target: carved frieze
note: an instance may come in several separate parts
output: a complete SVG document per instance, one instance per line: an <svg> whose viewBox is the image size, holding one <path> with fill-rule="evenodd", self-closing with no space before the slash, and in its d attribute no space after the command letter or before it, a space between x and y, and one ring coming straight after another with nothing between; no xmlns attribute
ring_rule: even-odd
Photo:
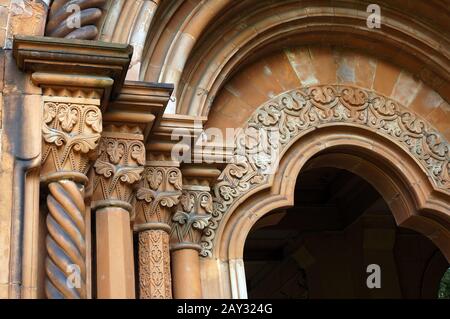
<svg viewBox="0 0 450 319"><path fill-rule="evenodd" d="M312 128L330 123L348 123L370 129L402 146L406 150L423 166L437 187L446 192L450 191L450 145L439 132L410 110L391 99L380 95L375 92L351 86L326 85L301 88L284 93L263 104L255 111L245 127L247 134L237 137L236 142L237 147L233 159L222 172L214 189L214 209L202 241L202 256L211 256L216 230L223 217L238 199L253 189L267 182L270 172L267 167L274 164L270 162L274 151L279 154L299 135Z"/></svg>

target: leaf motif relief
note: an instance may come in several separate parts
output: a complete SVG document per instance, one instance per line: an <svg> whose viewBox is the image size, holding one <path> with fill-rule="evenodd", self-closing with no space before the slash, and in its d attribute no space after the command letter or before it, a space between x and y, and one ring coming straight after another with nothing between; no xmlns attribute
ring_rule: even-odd
<svg viewBox="0 0 450 319"><path fill-rule="evenodd" d="M201 207L205 209L206 212L211 213L212 213L213 209L212 199L210 195L208 194L204 194L202 195L201 196Z"/></svg>
<svg viewBox="0 0 450 319"><path fill-rule="evenodd" d="M147 203L151 203L155 200L156 196L155 192L149 189L143 188L139 188L136 193L136 195L137 199L146 201Z"/></svg>
<svg viewBox="0 0 450 319"><path fill-rule="evenodd" d="M69 142L67 143L69 147L73 145L74 150L83 153L87 153L95 149L97 146L101 136L97 133L93 133L95 134L82 134L71 137Z"/></svg>
<svg viewBox="0 0 450 319"><path fill-rule="evenodd" d="M111 177L115 172L115 166L109 163L98 159L94 165L95 172L100 175L102 175L107 178Z"/></svg>
<svg viewBox="0 0 450 319"><path fill-rule="evenodd" d="M179 194L177 193L161 193L159 196L160 200L160 204L161 206L170 208L175 206L179 201Z"/></svg>
<svg viewBox="0 0 450 319"><path fill-rule="evenodd" d="M402 145L418 160L437 186L447 192L450 191L450 145L441 134L418 115L392 99L379 95L375 92L356 87L340 85L306 87L283 93L279 96L259 106L250 118L243 130L254 127L261 132L264 127L268 126L280 132L281 141L279 151L283 152L289 143L306 129L313 128L322 123L337 123L346 122L366 127L368 125L373 130ZM251 190L269 180L268 174L258 169L264 163L264 158L248 152L243 155L236 146L233 160L224 169L218 179L218 183L214 187L214 196L212 216L203 235L203 256L211 256L211 252L214 246L215 233L224 215L228 213L230 207ZM292 99L302 104L301 111L295 114L289 110L298 108ZM281 112L278 123L272 119L277 115L277 111ZM205 199L201 198L201 206L207 205ZM239 135L235 141L236 145L240 146ZM254 145L258 145L257 141L252 141Z"/></svg>
<svg viewBox="0 0 450 319"><path fill-rule="evenodd" d="M170 184L173 185L176 190L181 190L182 188L182 182L181 175L178 170L171 170L170 172L169 170L169 175L168 179Z"/></svg>
<svg viewBox="0 0 450 319"><path fill-rule="evenodd" d="M138 164L145 165L145 154L143 145L139 144L134 144L131 148L131 158L135 160Z"/></svg>
<svg viewBox="0 0 450 319"><path fill-rule="evenodd" d="M193 228L200 230L201 230L205 229L208 225L209 224L209 220L211 217L212 216L204 215L193 215L191 216L190 216L192 223Z"/></svg>
<svg viewBox="0 0 450 319"><path fill-rule="evenodd" d="M158 190L162 182L163 178L163 172L160 170L151 170L147 175L147 179L149 183L151 189L156 190Z"/></svg>
<svg viewBox="0 0 450 319"><path fill-rule="evenodd" d="M44 125L42 130L43 134L43 138L45 142L52 144L54 144L57 146L61 146L71 138L68 135L63 132L53 129L50 128L46 125Z"/></svg>
<svg viewBox="0 0 450 319"><path fill-rule="evenodd" d="M106 151L109 156L110 161L114 164L118 164L122 158L125 152L125 146L121 143L119 143L115 141L109 141L107 145L107 147Z"/></svg>
<svg viewBox="0 0 450 319"><path fill-rule="evenodd" d="M44 107L43 118L44 123L47 124L51 122L56 116L57 112L57 108L56 104L52 103L45 103Z"/></svg>
<svg viewBox="0 0 450 319"><path fill-rule="evenodd" d="M183 193L185 194L182 194L180 199L180 203L184 211L189 213L190 212L193 210L195 202L193 196L188 193Z"/></svg>
<svg viewBox="0 0 450 319"><path fill-rule="evenodd" d="M71 132L78 119L78 113L77 109L73 108L71 108L68 106L64 106L62 107L60 106L58 117L58 119L60 123L63 130L67 132Z"/></svg>
<svg viewBox="0 0 450 319"><path fill-rule="evenodd" d="M131 168L127 167L123 167L118 170L116 174L117 178L120 178L121 181L130 184L132 184L140 180L142 172L143 172L144 168L142 167L135 167Z"/></svg>
<svg viewBox="0 0 450 319"><path fill-rule="evenodd" d="M102 132L102 122L101 113L97 110L88 110L86 114L86 124L90 126L95 132L100 133Z"/></svg>
<svg viewBox="0 0 450 319"><path fill-rule="evenodd" d="M181 211L179 211L175 213L172 218L173 221L178 223L182 225L186 224L188 222L189 218L189 214L186 213Z"/></svg>

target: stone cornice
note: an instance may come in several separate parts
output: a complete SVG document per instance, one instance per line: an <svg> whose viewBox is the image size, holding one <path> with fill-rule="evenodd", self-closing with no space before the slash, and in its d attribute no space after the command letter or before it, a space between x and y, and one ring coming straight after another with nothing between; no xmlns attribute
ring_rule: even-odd
<svg viewBox="0 0 450 319"><path fill-rule="evenodd" d="M133 52L133 48L129 45L123 44L114 44L104 42L30 36L17 36L14 38L13 53L18 66L22 71L39 72L58 74L81 75L107 77L111 78L114 82L112 89L113 96L119 92L125 79Z"/></svg>
<svg viewBox="0 0 450 319"><path fill-rule="evenodd" d="M180 136L185 136L194 139L198 138L201 133L203 129L203 125L206 121L207 117L172 114L164 114L159 125L154 129L153 134L154 136L166 141L170 141L171 139L172 133L176 130L180 131Z"/></svg>
<svg viewBox="0 0 450 319"><path fill-rule="evenodd" d="M194 164L184 164L181 169L183 178L183 187L193 189L199 189L203 188L209 190L210 187L214 185L214 184L221 173L221 171L212 165L208 165L202 164L198 165Z"/></svg>
<svg viewBox="0 0 450 319"><path fill-rule="evenodd" d="M156 160L158 161L162 160L179 161L179 159L171 157L172 152L188 152L203 131L203 125L207 118L173 114L164 114L159 123L155 125L151 133L149 141L146 146L148 155L148 159L152 161Z"/></svg>
<svg viewBox="0 0 450 319"><path fill-rule="evenodd" d="M105 122L112 123L132 125L137 126L143 135L146 142L153 127L159 124L171 95L173 89L173 85L133 81L126 81L116 99L110 103L103 117Z"/></svg>

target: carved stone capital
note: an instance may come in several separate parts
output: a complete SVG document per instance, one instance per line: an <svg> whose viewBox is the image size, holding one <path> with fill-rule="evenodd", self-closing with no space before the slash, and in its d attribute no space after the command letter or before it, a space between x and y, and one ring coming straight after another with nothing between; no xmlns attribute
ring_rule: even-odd
<svg viewBox="0 0 450 319"><path fill-rule="evenodd" d="M93 199L95 208L111 206L119 206L131 211L131 202L133 198L133 190L135 185L140 181L142 172L144 171L145 157L145 148L142 139L142 135L122 132L105 132L102 136L99 147L99 155L94 165Z"/></svg>
<svg viewBox="0 0 450 319"><path fill-rule="evenodd" d="M102 116L99 107L99 101L96 99L85 99L62 97L55 97L45 96L43 106L43 120L42 129L43 143L42 166L42 176L44 181L51 179L56 175L63 177L61 174L71 174L75 177L79 177L84 181L84 176L89 168L88 164L90 157L97 146L101 136L102 128Z"/></svg>
<svg viewBox="0 0 450 319"><path fill-rule="evenodd" d="M212 197L209 190L209 187L199 186L184 186L180 200L175 213L172 218L171 241L171 250L181 249L186 247L193 248L200 250L200 243L203 231L208 225L213 209Z"/></svg>
<svg viewBox="0 0 450 319"><path fill-rule="evenodd" d="M170 232L170 223L174 209L178 203L182 188L182 180L180 168L173 166L168 166L147 166L144 171L143 178L136 193L136 230L141 231L141 230L158 228Z"/></svg>

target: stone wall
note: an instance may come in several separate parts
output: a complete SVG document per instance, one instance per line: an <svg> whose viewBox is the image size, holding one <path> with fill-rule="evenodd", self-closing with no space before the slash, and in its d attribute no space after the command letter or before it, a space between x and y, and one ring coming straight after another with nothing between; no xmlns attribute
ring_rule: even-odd
<svg viewBox="0 0 450 319"><path fill-rule="evenodd" d="M0 298L16 297L20 284L16 282L11 270L13 251L19 252L18 247L14 247L14 241L12 237L18 235L12 231L14 227L14 211L17 211L16 193L21 191L19 181L14 179L14 171L18 172L23 163L34 156L39 149L41 143L25 138L39 121L33 114L40 114L35 110L39 110L41 94L40 89L33 85L28 75L18 70L12 54L12 43L14 35L43 35L47 9L47 5L41 0L34 1L26 0L0 0L0 112L1 116L0 129L0 160L1 164L0 175L1 184L0 195Z"/></svg>

